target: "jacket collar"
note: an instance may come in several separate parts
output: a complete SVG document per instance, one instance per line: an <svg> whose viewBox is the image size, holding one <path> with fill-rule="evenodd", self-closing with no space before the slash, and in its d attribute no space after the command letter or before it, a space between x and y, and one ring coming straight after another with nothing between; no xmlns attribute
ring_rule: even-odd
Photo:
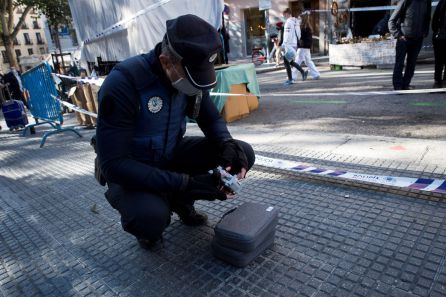
<svg viewBox="0 0 446 297"><path fill-rule="evenodd" d="M158 43L153 50L152 50L147 54L142 55L149 65L149 69L150 69L152 75L150 77L148 83L152 83L157 80L161 80L160 81L165 87L170 88L172 87L171 84L170 80L167 78L159 60L159 56L161 53L161 43Z"/></svg>

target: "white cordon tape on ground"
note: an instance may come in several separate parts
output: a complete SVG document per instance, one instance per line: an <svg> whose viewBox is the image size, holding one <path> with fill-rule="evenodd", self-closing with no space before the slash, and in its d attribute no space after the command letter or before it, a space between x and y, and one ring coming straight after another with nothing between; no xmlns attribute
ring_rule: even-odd
<svg viewBox="0 0 446 297"><path fill-rule="evenodd" d="M437 88L433 89L429 89L407 90L395 91L391 90L387 91L375 91L353 92L333 92L301 93L270 93L262 94L259 96L266 97L298 97L321 96L360 96L383 95L410 94L440 93L446 92L446 88ZM210 94L212 96L246 96L247 94L218 93L212 92L211 91Z"/></svg>
<svg viewBox="0 0 446 297"><path fill-rule="evenodd" d="M407 90L396 91L392 90L386 91L375 91L353 92L338 92L298 93L266 93L259 95L265 97L297 97L320 96L360 96L383 95L408 94L440 93L446 92L446 88L436 88L434 89L429 89ZM93 84L99 86L101 86L105 78L89 77L85 79L81 79L77 77L73 77L64 75L56 74L59 77L69 79L80 82ZM246 94L220 93L216 92L210 92L210 96L246 96Z"/></svg>
<svg viewBox="0 0 446 297"><path fill-rule="evenodd" d="M80 77L75 77L58 74L54 74L57 76L61 78L69 79L74 81L86 83L93 84L99 86L101 86L103 83L105 79L104 78L94 77L89 77L85 79L81 79Z"/></svg>
<svg viewBox="0 0 446 297"><path fill-rule="evenodd" d="M57 97L53 95L52 96L53 98L57 100L62 104L67 107L78 112L91 116L95 118L97 118L97 114L86 110L79 107L68 102L64 101Z"/></svg>
<svg viewBox="0 0 446 297"><path fill-rule="evenodd" d="M328 170L297 162L267 157L256 155L256 159L255 164L257 165L290 171L335 177L384 185L397 187L406 188L439 193L446 194L446 181L439 179L423 179L404 177L373 175L350 172L339 170Z"/></svg>

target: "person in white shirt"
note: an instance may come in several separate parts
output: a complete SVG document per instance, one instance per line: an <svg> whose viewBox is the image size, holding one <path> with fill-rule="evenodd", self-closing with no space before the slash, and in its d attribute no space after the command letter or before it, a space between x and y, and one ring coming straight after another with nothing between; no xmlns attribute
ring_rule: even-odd
<svg viewBox="0 0 446 297"><path fill-rule="evenodd" d="M292 17L291 11L288 7L283 13L283 15L286 19L284 27L284 33L282 47L285 53L284 58L284 64L287 72L288 80L283 85L289 85L294 83L292 76L291 66L295 67L302 75L302 81L306 80L309 71L304 71L294 60L296 56L296 52L298 47L298 41L301 35L300 26L298 20L294 17Z"/></svg>
<svg viewBox="0 0 446 297"><path fill-rule="evenodd" d="M320 74L311 58L311 54L310 50L312 46L312 27L310 23L310 18L309 13L305 13L303 17L303 21L301 27L301 36L299 46L297 53L296 63L300 66L303 61L308 68L311 75L315 80L319 79Z"/></svg>

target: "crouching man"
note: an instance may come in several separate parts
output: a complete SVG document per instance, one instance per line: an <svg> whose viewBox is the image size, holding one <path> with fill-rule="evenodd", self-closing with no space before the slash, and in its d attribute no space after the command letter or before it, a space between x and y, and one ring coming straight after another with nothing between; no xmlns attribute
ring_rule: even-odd
<svg viewBox="0 0 446 297"><path fill-rule="evenodd" d="M167 30L163 40L148 53L130 58L117 65L107 77L99 92L99 108L97 130L97 142L98 164L107 183L108 189L105 195L110 204L120 212L123 229L135 236L142 247L147 248L152 246L160 239L165 228L169 225L172 212L176 212L184 224L195 226L205 224L208 216L194 209L194 200L223 200L232 197L232 193L223 187L218 174L210 175L208 171L220 166L242 179L254 163L255 158L253 150L249 144L232 138L222 118L210 98L209 90L217 84L213 64L221 45L218 33L210 24L195 15L185 15L166 22ZM186 116L195 119L205 137L184 137L186 126Z"/></svg>

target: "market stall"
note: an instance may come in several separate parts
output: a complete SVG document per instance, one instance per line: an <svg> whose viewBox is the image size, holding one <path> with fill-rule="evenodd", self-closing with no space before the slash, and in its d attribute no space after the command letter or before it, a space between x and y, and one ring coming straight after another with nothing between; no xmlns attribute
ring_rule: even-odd
<svg viewBox="0 0 446 297"><path fill-rule="evenodd" d="M223 0L132 0L113 1L92 0L68 0L78 38L81 42L81 55L80 62L83 68L87 68L91 63L95 64L98 57L104 62L110 61L117 62L122 61L129 57L146 52L153 48L164 37L166 20L172 19L185 14L195 14L210 23L216 28L221 27L221 17L224 6Z"/></svg>
<svg viewBox="0 0 446 297"><path fill-rule="evenodd" d="M221 113L226 122L231 122L249 115L250 112L258 108L258 100L260 93L254 64L249 63L247 64L243 64L231 66L220 70L216 70L217 80L217 85L212 91L212 93L218 93L223 95L212 95L212 99L218 109Z"/></svg>
<svg viewBox="0 0 446 297"><path fill-rule="evenodd" d="M335 44L331 44L329 48L329 61L330 65L343 66L380 66L393 64L395 60L395 51L396 39L369 39L365 38L361 39L353 40L350 42Z"/></svg>
<svg viewBox="0 0 446 297"><path fill-rule="evenodd" d="M333 37L332 42L329 46L329 62L333 69L342 69L343 66L380 66L393 64L395 59L395 48L396 42L389 34L387 25L388 19L393 8L390 0L365 1L351 0L344 1L333 1L331 12L333 21ZM382 5L380 6L370 7L370 5Z"/></svg>

